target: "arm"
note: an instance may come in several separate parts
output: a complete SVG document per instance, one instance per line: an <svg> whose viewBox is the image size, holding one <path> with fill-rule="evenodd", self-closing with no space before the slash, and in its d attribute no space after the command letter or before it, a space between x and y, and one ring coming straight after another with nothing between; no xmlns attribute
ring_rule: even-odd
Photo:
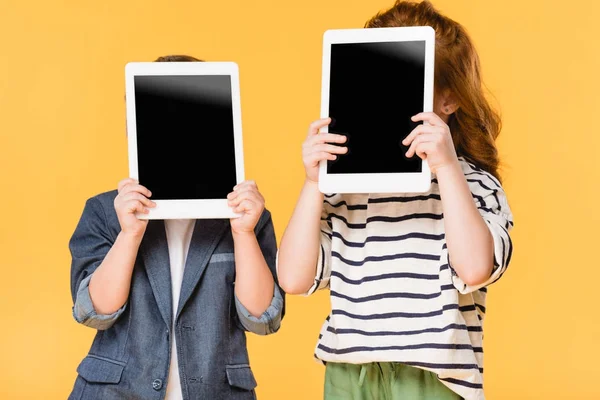
<svg viewBox="0 0 600 400"><path fill-rule="evenodd" d="M306 178L296 206L283 236L278 256L278 276L282 287L287 293L300 294L310 292L311 286L315 286L315 277L319 275L318 268L324 269L323 253L330 254L331 232L326 220L322 218L322 213L324 197L318 188L318 174L320 160L336 160L336 154L343 154L347 151L346 147L335 146L328 143L344 143L346 139L344 135L326 134L319 134L319 130L330 123L330 118L314 121L310 126L307 138L303 145L303 160L306 171ZM315 290L321 286L321 282L316 282Z"/></svg>
<svg viewBox="0 0 600 400"><path fill-rule="evenodd" d="M233 232L236 264L235 294L239 300L253 316L260 317L268 308L273 298L274 288L274 279L267 265L254 232Z"/></svg>
<svg viewBox="0 0 600 400"><path fill-rule="evenodd" d="M306 179L295 208L282 239L278 256L278 276L282 287L287 293L294 294L306 293L313 284L315 278L320 249L321 235L320 227L321 223L321 212L323 204L323 195L319 190L316 182Z"/></svg>
<svg viewBox="0 0 600 400"><path fill-rule="evenodd" d="M115 199L114 204L121 227L121 231L110 250L91 278L89 285L90 298L96 311L102 314L114 313L124 305L128 299L132 274L139 247L149 220L140 220L135 216L135 212L148 213L146 207L154 207L155 203L147 199L151 195L150 191L132 179L125 179L119 183L119 193Z"/></svg>
<svg viewBox="0 0 600 400"><path fill-rule="evenodd" d="M473 202L489 236L491 242L492 260L493 264L490 272L485 279L473 281L462 280L455 266L455 258L447 254L449 267L453 271L452 278L455 287L464 294L477 290L494 282L500 278L508 267L511 259L513 247L509 233L513 225L513 217L505 194L500 184L491 174L465 162L460 162L463 168L462 175L466 180L470 192L475 200Z"/></svg>
<svg viewBox="0 0 600 400"><path fill-rule="evenodd" d="M103 261L93 273L89 282L89 292L95 311L100 314L112 314L124 306L128 298L132 273L137 254L142 237L120 232L110 250L106 255Z"/></svg>
<svg viewBox="0 0 600 400"><path fill-rule="evenodd" d="M274 229L271 216L268 210L264 210L255 229L256 234L255 237L259 247L263 259L266 263L270 279L264 278L268 282L272 282L270 296L267 288L262 288L266 292L261 293L264 300L268 300L267 308L260 314L255 310L252 314L248 309L244 304L250 304L246 299L243 304L240 300L240 295L235 294L235 303L238 319L243 329L261 335L266 335L274 333L279 330L285 311L285 295L277 283L276 276L276 262L277 246ZM240 276L236 273L237 283L250 283L251 281L244 282ZM241 268L236 261L236 269ZM249 291L256 290L249 287ZM236 293L238 293L237 286L236 284Z"/></svg>
<svg viewBox="0 0 600 400"><path fill-rule="evenodd" d="M438 169L437 175L444 213L444 223L446 239L451 266L466 285L476 286L486 281L491 275L493 269L494 243L489 229L474 203L471 192L460 165L457 159L456 163Z"/></svg>
<svg viewBox="0 0 600 400"><path fill-rule="evenodd" d="M76 320L85 325L99 329L108 329L118 318L125 308L128 297L133 267L147 221L138 220L134 215L135 211L146 212L144 204L151 208L153 204L140 193L148 190L128 179L119 184L119 194L115 200L115 205L122 229L114 241L109 233L103 210L97 200L89 200L76 230L70 242L70 248L72 256L72 293L74 301L73 313ZM136 226L138 230L131 228Z"/></svg>
<svg viewBox="0 0 600 400"><path fill-rule="evenodd" d="M473 201L471 190L468 185L456 155L449 128L443 120L434 113L420 113L413 117L413 121L426 121L428 125L418 125L403 141L403 145L411 145L406 154L408 158L417 155L428 162L431 171L437 175L444 213L444 224L450 264L463 285L459 290L467 290L467 286L472 287L481 286L489 282L496 265L500 265L497 261L495 255L501 242L497 240L497 227L482 215L495 210L478 209Z"/></svg>
<svg viewBox="0 0 600 400"><path fill-rule="evenodd" d="M230 206L238 213L242 213L242 217L231 220L231 226L234 243L234 249L236 268L235 295L236 305L241 323L246 329L261 334L272 333L278 329L283 313L283 297L274 279L274 269L276 249L276 243L270 213L264 209L264 199L253 181L247 181L235 186L234 191L228 197Z"/></svg>

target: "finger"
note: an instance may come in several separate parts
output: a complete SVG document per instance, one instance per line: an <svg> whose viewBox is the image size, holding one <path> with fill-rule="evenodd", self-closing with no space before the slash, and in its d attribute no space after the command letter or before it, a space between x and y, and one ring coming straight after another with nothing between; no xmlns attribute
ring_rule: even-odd
<svg viewBox="0 0 600 400"><path fill-rule="evenodd" d="M420 121L424 121L430 124L430 125L439 126L444 126L446 125L444 121L436 114L433 112L421 112L411 117L411 120L414 122Z"/></svg>
<svg viewBox="0 0 600 400"><path fill-rule="evenodd" d="M240 194L249 190L247 187L239 187L235 189L233 191L227 195L227 198L228 200L232 200L238 197Z"/></svg>
<svg viewBox="0 0 600 400"><path fill-rule="evenodd" d="M235 213L241 213L250 211L254 209L255 209L255 204L251 201L252 200L246 199L233 209Z"/></svg>
<svg viewBox="0 0 600 400"><path fill-rule="evenodd" d="M264 197L260 191L257 186L256 186L253 191L254 194L261 200L264 205L265 201Z"/></svg>
<svg viewBox="0 0 600 400"><path fill-rule="evenodd" d="M317 145L313 146L313 152L327 152L333 154L346 154L348 150L348 148L346 147L327 144L319 144L321 145Z"/></svg>
<svg viewBox="0 0 600 400"><path fill-rule="evenodd" d="M228 196L228 203L235 205L239 204L242 200L247 199L252 199L258 202L264 201L263 197L255 190L249 189L241 192L234 192L234 196L230 198Z"/></svg>
<svg viewBox="0 0 600 400"><path fill-rule="evenodd" d="M407 146L411 144L414 139L418 136L422 134L429 133L435 133L443 131L442 127L426 125L420 125L411 131L411 132L402 142L403 145Z"/></svg>
<svg viewBox="0 0 600 400"><path fill-rule="evenodd" d="M250 181L246 180L243 181L235 185L233 189L235 190L236 189L242 187L247 186Z"/></svg>
<svg viewBox="0 0 600 400"><path fill-rule="evenodd" d="M236 193L247 188L257 188L257 187L254 181L244 181L239 184L235 186L234 185L233 192Z"/></svg>
<svg viewBox="0 0 600 400"><path fill-rule="evenodd" d="M130 183L125 186L119 194L123 196L127 194L132 192L139 193L143 195L148 198L152 195L151 191L142 185Z"/></svg>
<svg viewBox="0 0 600 400"><path fill-rule="evenodd" d="M427 142L432 142L436 140L438 136L434 133L423 133L415 138L415 139L411 144L407 152L406 153L406 157L410 158L415 154L416 150L417 147L421 144Z"/></svg>
<svg viewBox="0 0 600 400"><path fill-rule="evenodd" d="M232 199L238 196L242 193L247 192L258 192L256 187L251 185L245 185L247 186L242 186L235 188L229 195L228 193L227 199Z"/></svg>
<svg viewBox="0 0 600 400"><path fill-rule="evenodd" d="M433 150L434 150L435 144L434 142L423 142L416 147L415 151L418 156L419 157L423 160L426 160L429 153L430 155Z"/></svg>
<svg viewBox="0 0 600 400"><path fill-rule="evenodd" d="M137 182L135 179L131 178L127 178L122 180L118 183L118 192L120 192L123 188L125 186L128 184L134 183L138 183Z"/></svg>
<svg viewBox="0 0 600 400"><path fill-rule="evenodd" d="M264 203L264 199L262 195L258 192L254 190L249 190L251 191L244 192L243 195L247 198L257 203Z"/></svg>
<svg viewBox="0 0 600 400"><path fill-rule="evenodd" d="M330 124L331 120L330 118L324 118L315 121L310 124L307 137L308 136L313 136L318 134L321 128Z"/></svg>
<svg viewBox="0 0 600 400"><path fill-rule="evenodd" d="M242 182L233 187L234 191L243 187L253 187L257 189L258 191L258 187L255 181L253 180L246 180Z"/></svg>
<svg viewBox="0 0 600 400"><path fill-rule="evenodd" d="M129 213L133 213L137 212L145 214L149 214L149 210L146 208L144 206L140 201L136 200L131 200L125 204L127 212Z"/></svg>
<svg viewBox="0 0 600 400"><path fill-rule="evenodd" d="M344 143L347 141L347 137L343 135L327 133L322 133L320 134L315 136L311 138L315 143Z"/></svg>
<svg viewBox="0 0 600 400"><path fill-rule="evenodd" d="M337 159L337 155L326 152L317 152L306 155L306 162L310 165L317 165L319 162L324 160L328 160L332 161Z"/></svg>
<svg viewBox="0 0 600 400"><path fill-rule="evenodd" d="M156 206L156 203L143 195L137 192L131 192L127 193L123 195L123 201L137 200L139 201L147 207L152 207L152 208Z"/></svg>

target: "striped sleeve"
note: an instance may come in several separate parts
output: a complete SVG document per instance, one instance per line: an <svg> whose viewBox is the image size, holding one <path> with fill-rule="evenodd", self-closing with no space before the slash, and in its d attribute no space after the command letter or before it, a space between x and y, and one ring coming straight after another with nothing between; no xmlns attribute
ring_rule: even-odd
<svg viewBox="0 0 600 400"><path fill-rule="evenodd" d="M309 296L318 290L328 288L331 274L331 253L332 231L332 223L330 215L326 209L327 203L324 203L322 211L320 226L320 248L316 268L316 272L313 284L304 295Z"/></svg>
<svg viewBox="0 0 600 400"><path fill-rule="evenodd" d="M513 217L504 191L497 179L487 172L480 169L468 163L464 169L465 175L476 205L492 236L494 244L494 262L492 274L485 282L476 286L470 286L464 283L451 267L453 282L458 291L464 294L472 292L495 282L504 274L511 260L513 246L509 232L513 229ZM448 264L452 267L450 263L448 258Z"/></svg>

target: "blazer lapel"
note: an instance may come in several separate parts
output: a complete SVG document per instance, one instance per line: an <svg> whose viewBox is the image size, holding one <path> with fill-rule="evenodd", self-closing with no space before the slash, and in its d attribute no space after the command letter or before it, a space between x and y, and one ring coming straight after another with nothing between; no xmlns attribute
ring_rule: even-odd
<svg viewBox="0 0 600 400"><path fill-rule="evenodd" d="M141 256L160 312L167 326L170 327L172 319L172 302L171 285L170 264L166 234L163 220L151 220L148 224L140 249Z"/></svg>
<svg viewBox="0 0 600 400"><path fill-rule="evenodd" d="M177 312L175 318L176 320L198 284L208 264L210 258L219 241L229 226L229 220L225 219L204 219L202 220L197 220L195 226L187 256Z"/></svg>

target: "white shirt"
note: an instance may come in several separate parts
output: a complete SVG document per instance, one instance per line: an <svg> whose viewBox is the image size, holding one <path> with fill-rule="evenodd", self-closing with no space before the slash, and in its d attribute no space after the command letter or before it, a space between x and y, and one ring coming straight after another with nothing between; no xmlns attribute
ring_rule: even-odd
<svg viewBox="0 0 600 400"><path fill-rule="evenodd" d="M437 179L433 179L430 192L419 194L338 194L325 196L321 226L321 245L315 281L309 292L329 287L331 299L331 314L324 323L315 354L321 361L346 363L399 362L434 372L444 384L467 400L483 400L483 321L485 312L486 286L500 278L510 262L512 247L509 231L513 225L512 216L504 191L495 177L460 158L461 164L475 203L494 240L494 270L488 281L473 287L465 284L450 266L445 236L442 205Z"/></svg>
<svg viewBox="0 0 600 400"><path fill-rule="evenodd" d="M165 220L165 227L167 239L170 264L172 292L173 322L176 315L186 260L195 224L195 220L191 219L179 219L175 220ZM183 398L180 378L178 366L178 361L175 336L173 333L171 345L171 357L166 395L165 400L180 400ZM171 331L175 332L173 325Z"/></svg>

